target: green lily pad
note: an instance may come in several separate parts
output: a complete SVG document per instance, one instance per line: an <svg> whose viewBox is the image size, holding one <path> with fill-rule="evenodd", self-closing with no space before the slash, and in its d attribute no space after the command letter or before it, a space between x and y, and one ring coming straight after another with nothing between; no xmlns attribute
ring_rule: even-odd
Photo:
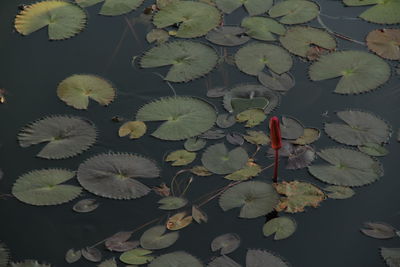
<svg viewBox="0 0 400 267"><path fill-rule="evenodd" d="M170 36L169 35L167 31L160 29L152 29L146 36L146 40L150 43L156 42L158 44L164 43L168 41Z"/></svg>
<svg viewBox="0 0 400 267"><path fill-rule="evenodd" d="M207 142L206 140L199 138L197 138L193 137L195 138L190 138L186 140L184 144L184 148L188 151L189 151L193 152L198 151L204 148Z"/></svg>
<svg viewBox="0 0 400 267"><path fill-rule="evenodd" d="M280 41L283 46L293 54L303 57L307 57L310 50L314 46L320 47L329 50L334 50L336 47L336 40L328 33L326 31L311 27L301 26L296 26L288 29L285 35L280 37Z"/></svg>
<svg viewBox="0 0 400 267"><path fill-rule="evenodd" d="M291 141L291 143L299 145L305 145L310 144L316 141L320 138L320 134L321 134L320 130L316 128L304 128L303 133L303 135L299 137L295 140Z"/></svg>
<svg viewBox="0 0 400 267"><path fill-rule="evenodd" d="M204 3L192 1L176 1L164 7L154 15L153 22L157 28L164 28L176 24L180 24L175 36L183 38L190 38L199 37L207 34L211 30L219 25L221 18L219 11L214 7Z"/></svg>
<svg viewBox="0 0 400 267"><path fill-rule="evenodd" d="M360 146L358 146L358 149L362 152L368 155L378 157L387 155L389 152L386 148L379 144L373 143L365 143L364 145Z"/></svg>
<svg viewBox="0 0 400 267"><path fill-rule="evenodd" d="M286 92L295 86L295 80L293 76L289 73L285 73L281 74L280 75L270 71L270 75L269 75L264 72L260 72L258 75L258 81L264 86L272 90L280 92Z"/></svg>
<svg viewBox="0 0 400 267"><path fill-rule="evenodd" d="M258 125L262 123L267 117L263 111L264 110L258 109L248 109L250 110L246 110L236 115L236 120L239 122L246 122L245 127L253 127Z"/></svg>
<svg viewBox="0 0 400 267"><path fill-rule="evenodd" d="M224 255L231 253L237 249L240 245L241 241L240 236L234 233L227 233L214 238L211 244L211 249L213 252L220 251L221 254Z"/></svg>
<svg viewBox="0 0 400 267"><path fill-rule="evenodd" d="M270 236L274 234L274 240L280 240L288 238L290 236L296 231L297 225L295 220L289 217L285 216L281 217L273 218L263 225L263 233L266 237Z"/></svg>
<svg viewBox="0 0 400 267"><path fill-rule="evenodd" d="M15 17L15 28L21 35L28 35L43 28L48 26L48 35L50 40L60 40L70 38L74 36L83 30L86 24L87 17L85 11L78 6L66 1L47 0L49 1L44 1L25 6L23 10Z"/></svg>
<svg viewBox="0 0 400 267"><path fill-rule="evenodd" d="M174 252L162 255L158 257L149 264L148 267L189 267L187 266L194 267L203 267L203 265L198 259L191 255L185 252L181 251L176 251L178 252Z"/></svg>
<svg viewBox="0 0 400 267"><path fill-rule="evenodd" d="M105 0L103 5L99 13L99 14L109 16L116 16L128 13L136 9L142 4L144 0Z"/></svg>
<svg viewBox="0 0 400 267"><path fill-rule="evenodd" d="M267 251L263 250L249 249L246 256L246 267L264 267L268 266L279 267L289 267L289 265L282 259L278 256Z"/></svg>
<svg viewBox="0 0 400 267"><path fill-rule="evenodd" d="M351 149L343 148L330 148L322 150L318 154L322 159L328 162L327 164L315 164L308 167L309 172L318 179L329 184L352 187L366 185L376 181L383 175L383 169L379 162L365 154Z"/></svg>
<svg viewBox="0 0 400 267"><path fill-rule="evenodd" d="M272 18L276 18L281 17L280 22L284 24L298 24L305 23L314 19L319 15L319 9L318 5L311 1L299 0L287 0L276 3L268 12Z"/></svg>
<svg viewBox="0 0 400 267"><path fill-rule="evenodd" d="M71 179L75 176L74 172L68 170L56 169L43 169L29 172L19 177L13 186L12 193L17 199L25 203L38 206L63 204L72 200L79 196L82 190L80 187L70 185L60 184Z"/></svg>
<svg viewBox="0 0 400 267"><path fill-rule="evenodd" d="M188 41L176 41L172 42L168 42L152 48L144 54L140 61L141 68L150 68L166 66L171 66L164 80L175 82L187 82L205 75L211 71L216 65L218 61L218 56L214 49L207 45L201 43Z"/></svg>
<svg viewBox="0 0 400 267"><path fill-rule="evenodd" d="M93 5L97 4L104 1L105 0L75 0L75 3L82 7L83 8L89 7Z"/></svg>
<svg viewBox="0 0 400 267"><path fill-rule="evenodd" d="M328 186L324 188L324 192L325 191L329 192L325 194L330 198L333 199L346 199L351 197L355 194L354 190L348 187L340 186Z"/></svg>
<svg viewBox="0 0 400 267"><path fill-rule="evenodd" d="M159 204L163 204L158 208L165 210L173 210L181 208L185 206L188 202L186 199L180 197L168 196L169 197L165 197L158 201Z"/></svg>
<svg viewBox="0 0 400 267"><path fill-rule="evenodd" d="M400 265L400 248L389 248L381 247L380 250L381 255L384 260L389 267L399 267Z"/></svg>
<svg viewBox="0 0 400 267"><path fill-rule="evenodd" d="M182 140L196 136L212 128L216 120L217 115L214 107L208 103L200 99L189 97L178 96L174 97L167 97L156 100L145 105L136 113L136 119L142 121L165 121L151 134L155 137L165 140Z"/></svg>
<svg viewBox="0 0 400 267"><path fill-rule="evenodd" d="M218 127L223 128L228 128L234 125L236 122L235 116L233 114L225 113L224 114L220 114L218 115L216 123Z"/></svg>
<svg viewBox="0 0 400 267"><path fill-rule="evenodd" d="M204 166L210 171L214 173L223 175L224 174L228 174L236 171L242 168L246 163L248 159L248 155L246 151L242 148L238 147L230 151L226 147L223 143L219 143L208 147L202 156L201 160Z"/></svg>
<svg viewBox="0 0 400 267"><path fill-rule="evenodd" d="M115 90L111 84L107 81L102 78L98 77L94 75L80 75L76 74L69 77L64 80L58 85L57 92L58 97L68 105L73 107L77 109L88 109L89 99L92 99L97 102L101 105L106 106L110 104L113 100L115 96Z"/></svg>
<svg viewBox="0 0 400 267"><path fill-rule="evenodd" d="M223 46L237 46L245 43L251 39L249 37L245 35L245 29L235 26L223 26L214 29L207 34L206 37L207 40L215 44Z"/></svg>
<svg viewBox="0 0 400 267"><path fill-rule="evenodd" d="M341 77L334 91L335 93L344 94L356 94L373 90L385 83L389 78L391 74L390 66L383 60L377 56L363 51L341 51L321 56L318 61L311 66L309 70L310 78L314 81L319 81Z"/></svg>
<svg viewBox="0 0 400 267"><path fill-rule="evenodd" d="M222 256L217 257L210 262L207 266L208 267L242 267L242 266L227 256L226 255L222 255Z"/></svg>
<svg viewBox="0 0 400 267"><path fill-rule="evenodd" d="M235 62L238 68L245 73L251 75L257 76L259 72L263 71L265 67L269 68L271 70L276 73L281 74L290 70L293 64L292 59L288 52L282 48L278 46L269 44L261 43L251 43L239 49L235 55Z"/></svg>
<svg viewBox="0 0 400 267"><path fill-rule="evenodd" d="M221 208L225 211L235 208L240 208L240 212L239 217L244 218L254 218L266 215L273 210L278 203L279 197L277 193L273 187L269 184L263 182L255 181L251 181L247 182L244 182L234 186L225 191L221 196L219 200L219 204Z"/></svg>
<svg viewBox="0 0 400 267"><path fill-rule="evenodd" d="M163 225L159 225L151 228L145 231L142 235L140 239L140 244L143 248L151 250L155 250L162 249L172 246L178 239L179 237L179 232L175 231L167 233L166 232L167 229Z"/></svg>
<svg viewBox="0 0 400 267"><path fill-rule="evenodd" d="M196 157L196 153L187 151L185 150L177 150L168 154L165 160L165 161L170 162L172 162L171 166L182 166L187 165L194 161Z"/></svg>
<svg viewBox="0 0 400 267"><path fill-rule="evenodd" d="M120 137L123 137L129 135L129 138L132 139L137 139L141 137L146 133L147 129L147 128L146 124L140 121L129 121L125 123L119 128L119 129L118 133Z"/></svg>
<svg viewBox="0 0 400 267"><path fill-rule="evenodd" d="M260 165L253 163L249 164L245 164L247 165L241 169L234 172L224 177L225 178L231 180L239 181L240 180L247 180L257 176L262 170Z"/></svg>
<svg viewBox="0 0 400 267"><path fill-rule="evenodd" d="M281 35L285 34L286 30L284 26L273 19L265 17L247 17L242 20L241 26L246 29L246 33L251 37L258 40L268 41L272 41L276 40L274 34Z"/></svg>
<svg viewBox="0 0 400 267"><path fill-rule="evenodd" d="M244 139L248 142L257 145L268 145L270 142L270 138L262 131L256 131L248 130L246 131L247 135L244 135Z"/></svg>
<svg viewBox="0 0 400 267"><path fill-rule="evenodd" d="M90 148L95 143L97 136L97 131L93 124L89 121L83 118L66 116L52 116L50 117L46 117L25 126L18 134L18 140L21 147L27 147L42 143L47 143L37 155L39 157L49 159L62 159L71 157L77 155Z"/></svg>
<svg viewBox="0 0 400 267"><path fill-rule="evenodd" d="M400 23L400 2L397 0L387 0L383 1L379 0L342 0L348 6L367 6L374 5L362 13L361 13L359 17L367 21L375 23L384 24L395 24Z"/></svg>
<svg viewBox="0 0 400 267"><path fill-rule="evenodd" d="M295 140L300 137L304 134L304 128L303 126L297 119L286 116L282 116L281 122L280 124L281 134L282 138L287 139L293 139Z"/></svg>
<svg viewBox="0 0 400 267"><path fill-rule="evenodd" d="M138 155L124 153L118 154L108 153L110 154L100 154L90 158L79 166L77 175L79 183L87 190L93 194L108 198L117 199L133 199L145 196L151 191L147 186L136 180L136 178L155 178L159 176L159 170L157 166L153 161Z"/></svg>
<svg viewBox="0 0 400 267"><path fill-rule="evenodd" d="M135 264L140 265L145 264L151 262L154 258L154 256L150 255L153 252L150 250L148 250L140 248L137 248L123 253L122 255L121 253L120 259L121 261L127 264Z"/></svg>
<svg viewBox="0 0 400 267"><path fill-rule="evenodd" d="M395 60L400 60L400 29L379 29L377 30L371 31L368 35L366 39L367 45L369 49L381 57L386 59Z"/></svg>
<svg viewBox="0 0 400 267"><path fill-rule="evenodd" d="M340 143L348 145L354 145L361 146L370 143L380 144L388 142L391 132L390 126L386 122L375 115L368 112L355 110L347 110L343 111L337 112L337 116L346 123L325 123L325 131L331 138Z"/></svg>
<svg viewBox="0 0 400 267"><path fill-rule="evenodd" d="M216 0L215 2L218 8L224 12L225 13L229 14L243 5L247 11L251 16L255 15L259 15L265 13L273 4L273 0L220 0Z"/></svg>

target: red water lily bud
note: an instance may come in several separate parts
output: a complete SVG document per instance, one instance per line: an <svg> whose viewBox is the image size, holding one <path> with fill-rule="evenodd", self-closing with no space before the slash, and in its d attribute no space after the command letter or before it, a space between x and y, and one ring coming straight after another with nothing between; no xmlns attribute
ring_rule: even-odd
<svg viewBox="0 0 400 267"><path fill-rule="evenodd" d="M269 122L270 133L271 147L275 150L277 150L281 148L282 146L282 141L280 127L280 123L278 117L275 116L271 118Z"/></svg>

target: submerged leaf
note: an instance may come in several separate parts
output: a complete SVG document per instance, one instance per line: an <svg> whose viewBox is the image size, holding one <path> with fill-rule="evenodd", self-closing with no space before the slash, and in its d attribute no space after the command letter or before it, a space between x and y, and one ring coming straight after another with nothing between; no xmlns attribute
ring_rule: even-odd
<svg viewBox="0 0 400 267"><path fill-rule="evenodd" d="M80 213L87 213L93 211L99 207L99 204L96 199L83 199L79 201L73 206L73 210Z"/></svg>
<svg viewBox="0 0 400 267"><path fill-rule="evenodd" d="M123 253L122 255L121 253L120 259L121 261L127 264L135 264L140 265L145 264L151 262L154 258L154 256L150 255L153 252L150 250L148 250L140 248L137 248Z"/></svg>
<svg viewBox="0 0 400 267"><path fill-rule="evenodd" d="M166 233L166 229L164 225L159 225L151 228L145 231L142 235L140 239L140 244L143 248L153 250L163 249L171 246L178 240L179 236L179 232L172 232Z"/></svg>
<svg viewBox="0 0 400 267"><path fill-rule="evenodd" d="M183 228L187 226L191 223L193 219L192 216L187 216L186 212L182 212L178 213L169 218L166 224L167 229L172 230L178 230Z"/></svg>
<svg viewBox="0 0 400 267"><path fill-rule="evenodd" d="M42 143L47 143L37 155L39 157L49 159L60 159L72 157L90 148L95 143L97 135L96 129L91 122L78 117L62 116L53 116L51 117L46 117L25 126L18 134L18 140L21 147L27 147Z"/></svg>
<svg viewBox="0 0 400 267"><path fill-rule="evenodd" d="M296 139L300 137L304 134L304 128L303 126L297 119L285 116L283 116L281 120L281 122L280 126L282 138L287 139Z"/></svg>
<svg viewBox="0 0 400 267"><path fill-rule="evenodd" d="M158 201L159 204L163 204L158 208L165 210L173 210L181 208L185 206L188 202L186 199L180 197L168 196L169 197L165 197Z"/></svg>
<svg viewBox="0 0 400 267"><path fill-rule="evenodd" d="M361 51L339 51L327 55L321 56L319 60L310 67L309 72L311 80L318 81L341 77L334 92L341 94L356 94L373 90L385 83L389 78L391 73L390 66L382 59L372 54Z"/></svg>
<svg viewBox="0 0 400 267"><path fill-rule="evenodd" d="M325 123L325 131L331 138L340 143L348 145L364 145L368 143L374 143L379 144L388 142L391 132L390 126L386 122L375 115L368 112L355 110L347 110L343 111L337 112L338 117L345 122L345 124L339 123Z"/></svg>
<svg viewBox="0 0 400 267"><path fill-rule="evenodd" d="M388 248L382 247L380 250L381 255L389 267L399 267L400 265L400 248Z"/></svg>
<svg viewBox="0 0 400 267"><path fill-rule="evenodd" d="M283 260L279 257L267 251L263 250L261 250L249 249L246 256L246 267L264 267L268 266L279 267L289 267L289 265Z"/></svg>
<svg viewBox="0 0 400 267"><path fill-rule="evenodd" d="M207 149L203 154L201 160L204 166L210 171L217 174L228 174L240 169L245 165L248 159L248 155L246 151L242 148L238 147L230 151L226 147L223 143L219 143L221 144L216 144L209 147Z"/></svg>
<svg viewBox="0 0 400 267"><path fill-rule="evenodd" d="M264 43L251 43L239 49L235 55L235 62L238 68L245 73L251 75L257 76L259 72L263 71L266 66L268 68L277 74L281 74L290 70L293 64L292 59L288 52L282 48L278 46L273 45ZM299 1L301 0L294 0Z"/></svg>
<svg viewBox="0 0 400 267"><path fill-rule="evenodd" d="M274 34L281 35L285 34L286 30L285 27L276 21L270 18L264 17L247 17L242 20L241 26L246 29L246 34L251 37L255 39L266 41L272 41L276 40Z"/></svg>
<svg viewBox="0 0 400 267"><path fill-rule="evenodd" d="M102 258L102 253L96 248L92 247L88 247L86 248L81 250L82 256L89 261L94 262L100 262Z"/></svg>
<svg viewBox="0 0 400 267"><path fill-rule="evenodd" d="M362 233L370 237L378 239L388 239L392 238L396 236L396 229L392 226L388 224L384 223L374 222L367 222L363 225L367 228L360 229Z"/></svg>
<svg viewBox="0 0 400 267"><path fill-rule="evenodd" d="M219 236L215 238L214 239L211 244L211 250L214 252L219 250L222 255L228 254L236 250L240 245L241 241L240 236L234 233L228 233Z"/></svg>
<svg viewBox="0 0 400 267"><path fill-rule="evenodd" d="M341 148L330 148L322 150L317 154L324 160L328 162L324 164L315 164L308 167L309 172L315 177L321 181L335 185L355 187L353 186L360 186L369 184L379 179L383 174L383 169L379 162L365 154L351 149Z"/></svg>
<svg viewBox="0 0 400 267"><path fill-rule="evenodd" d="M368 35L366 39L368 47L371 50L381 57L388 59L395 60L400 60L400 29L379 29L377 30L371 31Z"/></svg>
<svg viewBox="0 0 400 267"><path fill-rule="evenodd" d="M249 0L245 1L237 0L216 0L215 2L219 9L220 9L225 13L229 14L233 12L235 10L243 5L246 9L250 16L257 15L259 15L267 11L273 4L273 0Z"/></svg>
<svg viewBox="0 0 400 267"><path fill-rule="evenodd" d="M245 29L235 26L223 26L214 29L207 34L206 37L207 40L215 44L223 46L236 46L241 45L245 43L251 39L243 33L245 33Z"/></svg>
<svg viewBox="0 0 400 267"><path fill-rule="evenodd" d="M375 5L361 13L359 17L367 21L382 24L393 24L400 23L400 16L397 14L400 14L400 2L397 0L387 0L383 1L379 0L343 0L344 3L349 6L364 6Z"/></svg>
<svg viewBox="0 0 400 267"><path fill-rule="evenodd" d="M236 115L236 120L239 122L246 122L245 127L253 127L258 125L262 123L267 117L263 111L264 110L258 109L248 109L250 110L246 110Z"/></svg>
<svg viewBox="0 0 400 267"><path fill-rule="evenodd" d="M318 5L311 1L299 0L288 0L282 1L277 3L270 9L268 13L270 17L274 18L281 17L280 22L284 24L298 24L307 22L312 20L319 15L319 9Z"/></svg>
<svg viewBox="0 0 400 267"><path fill-rule="evenodd" d="M140 64L142 68L150 68L166 66L171 66L165 78L165 80L173 82L187 82L205 75L211 71L216 65L218 60L218 56L215 50L210 46L200 43L188 41L174 41L172 42L165 43L152 48L146 52L140 60Z"/></svg>
<svg viewBox="0 0 400 267"><path fill-rule="evenodd" d="M176 1L164 7L154 15L153 22L157 28L164 28L178 23L179 27L176 33L176 37L185 38L191 38L203 36L208 32L219 25L220 19L220 12L214 7L205 3L190 1Z"/></svg>
<svg viewBox="0 0 400 267"><path fill-rule="evenodd" d="M318 207L321 202L325 199L325 195L320 189L313 185L309 183L299 181L295 181L285 182L274 184L276 191L280 194L286 196L281 198L280 202L276 209L278 211L283 211L291 213L303 212L306 206L311 206L315 208Z"/></svg>
<svg viewBox="0 0 400 267"><path fill-rule="evenodd" d="M330 193L326 193L326 196L332 199L346 199L352 197L355 193L352 188L341 186L328 186L323 189L323 190L328 192Z"/></svg>
<svg viewBox="0 0 400 267"><path fill-rule="evenodd" d="M296 230L297 226L296 222L291 218L286 216L281 217L273 218L263 225L263 233L266 237L270 236L274 234L274 240L280 240L285 239L292 235Z"/></svg>
<svg viewBox="0 0 400 267"><path fill-rule="evenodd" d="M194 161L196 157L196 153L194 152L189 152L185 150L177 150L168 154L165 160L165 161L170 162L172 162L171 166L182 166L187 165Z"/></svg>
<svg viewBox="0 0 400 267"><path fill-rule="evenodd" d="M25 203L38 206L47 205L56 205L68 202L78 197L82 190L80 187L69 185L61 184L71 179L75 176L74 172L68 170L56 169L43 169L29 172L19 177L13 186L12 193L17 199Z"/></svg>
<svg viewBox="0 0 400 267"><path fill-rule="evenodd" d="M141 137L145 134L147 129L146 124L141 121L130 121L125 123L119 128L119 132L118 133L120 137L123 137L129 135L129 138L132 139L137 139Z"/></svg>
<svg viewBox="0 0 400 267"><path fill-rule="evenodd" d="M169 97L160 99L149 103L144 106L137 112L136 119L142 121L164 121L157 130L152 133L153 136L164 140L182 140L196 136L212 128L216 120L216 112L213 106L206 102L200 99L189 97L175 96L177 97Z"/></svg>
<svg viewBox="0 0 400 267"><path fill-rule="evenodd" d="M176 251L178 252L174 252L162 255L153 260L148 266L149 267L199 267L203 267L203 265L198 259L191 255L185 252L181 251Z"/></svg>
<svg viewBox="0 0 400 267"><path fill-rule="evenodd" d="M81 75L75 74L65 79L58 85L57 92L58 97L68 105L73 107L77 109L88 109L89 99L92 99L97 102L101 105L106 106L110 104L113 100L115 96L115 89L112 84L100 77L93 75Z"/></svg>
<svg viewBox="0 0 400 267"><path fill-rule="evenodd" d="M225 191L221 196L219 200L219 204L224 211L226 211L235 208L241 208L240 212L239 217L244 218L254 218L262 216L267 214L272 211L278 203L279 198L277 193L273 187L269 184L263 182L255 181L251 181L249 182L244 182L234 186Z"/></svg>
<svg viewBox="0 0 400 267"><path fill-rule="evenodd" d="M153 161L138 155L128 154L113 154L100 154L87 160L79 166L77 178L79 182L85 189L94 194L104 197L115 199L134 199L144 196L150 192L150 188L135 179L138 178L155 178L159 176L159 169Z"/></svg>
<svg viewBox="0 0 400 267"><path fill-rule="evenodd" d="M60 40L72 37L82 31L85 26L87 17L83 9L78 6L66 1L50 0L39 2L25 6L23 10L15 17L15 28L21 35L28 35L40 29L48 26L48 35L50 40Z"/></svg>

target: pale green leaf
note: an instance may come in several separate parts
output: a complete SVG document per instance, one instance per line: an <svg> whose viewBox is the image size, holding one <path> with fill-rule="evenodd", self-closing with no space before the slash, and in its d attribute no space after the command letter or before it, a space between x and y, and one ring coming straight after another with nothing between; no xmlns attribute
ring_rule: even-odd
<svg viewBox="0 0 400 267"><path fill-rule="evenodd" d="M151 250L154 250L163 249L171 246L178 240L179 236L179 232L176 231L167 233L166 232L167 229L163 225L159 225L151 228L145 231L142 235L140 239L140 244L143 248Z"/></svg>
<svg viewBox="0 0 400 267"><path fill-rule="evenodd" d="M253 127L258 125L264 121L267 118L263 110L259 109L250 109L245 111L244 111L236 115L236 120L239 122L246 122L245 127Z"/></svg>
<svg viewBox="0 0 400 267"><path fill-rule="evenodd" d="M132 250L125 252L121 254L120 259L123 262L127 264L135 264L140 265L145 264L151 262L154 258L155 257L151 255L152 251L140 248L137 248Z"/></svg>
<svg viewBox="0 0 400 267"><path fill-rule="evenodd" d="M203 267L203 265L198 259L191 255L185 252L181 251L176 251L178 252L174 252L162 255L158 257L149 264L148 267L199 267Z"/></svg>
<svg viewBox="0 0 400 267"><path fill-rule="evenodd" d="M238 0L215 0L216 4L218 7L220 9L225 13L229 14L243 5L251 16L255 15L259 15L267 11L273 4L273 0L248 0L244 1Z"/></svg>
<svg viewBox="0 0 400 267"><path fill-rule="evenodd" d="M228 174L238 170L242 168L246 163L248 159L248 155L246 151L242 148L238 147L230 151L228 151L227 147L223 143L219 143L211 146L207 148L207 149L203 154L201 159L204 166L210 171L217 174Z"/></svg>
<svg viewBox="0 0 400 267"><path fill-rule="evenodd" d="M281 1L276 4L269 10L269 14L272 18L276 18L281 17L280 22L284 24L298 24L307 22L312 20L319 15L319 9L318 5L311 1L299 0L288 0L284 1Z"/></svg>
<svg viewBox="0 0 400 267"><path fill-rule="evenodd" d="M270 18L264 17L247 17L242 20L241 26L246 29L246 33L251 37L258 40L268 41L272 41L276 40L275 35L281 35L285 34L286 30L284 26L276 21Z"/></svg>
<svg viewBox="0 0 400 267"><path fill-rule="evenodd" d="M263 233L266 237L270 236L274 234L274 240L280 240L288 238L290 236L296 231L297 225L294 219L293 219L289 217L284 216L280 217L274 218L266 222L263 227Z"/></svg>
<svg viewBox="0 0 400 267"><path fill-rule="evenodd" d="M158 208L165 210L173 210L181 208L185 206L188 202L187 200L181 197L167 196L169 197L165 197L158 201L159 204L163 204Z"/></svg>

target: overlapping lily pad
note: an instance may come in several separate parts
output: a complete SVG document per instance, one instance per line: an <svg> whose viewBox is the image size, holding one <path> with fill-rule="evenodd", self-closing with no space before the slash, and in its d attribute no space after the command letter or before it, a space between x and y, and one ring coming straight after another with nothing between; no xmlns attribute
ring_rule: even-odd
<svg viewBox="0 0 400 267"><path fill-rule="evenodd" d="M374 5L362 13L361 13L359 17L367 21L376 23L385 24L393 24L400 23L400 2L397 0L387 0L383 1L379 0L343 0L344 3L349 6L369 6Z"/></svg>
<svg viewBox="0 0 400 267"><path fill-rule="evenodd" d="M99 13L99 14L109 16L116 16L128 13L138 8L143 2L143 0L75 0L75 1L79 6L84 7L88 7L96 4L101 2L105 2L104 3Z"/></svg>
<svg viewBox="0 0 400 267"><path fill-rule="evenodd" d="M177 96L175 97L167 97L148 103L139 110L136 115L136 119L142 121L163 121L159 128L152 133L153 136L164 140L182 140L196 136L212 128L216 120L216 113L214 107L201 99L190 97Z"/></svg>
<svg viewBox="0 0 400 267"><path fill-rule="evenodd" d="M152 48L144 54L140 61L141 68L150 68L167 66L171 66L164 80L175 82L187 82L205 75L211 71L216 65L218 61L218 56L214 49L207 45L201 43L188 41L176 41L172 42L168 42Z"/></svg>
<svg viewBox="0 0 400 267"><path fill-rule="evenodd" d="M242 168L246 163L248 159L248 155L246 151L242 148L238 147L230 151L227 148L223 143L219 143L211 146L207 148L207 149L203 154L201 159L204 166L210 171L217 174L228 174L236 171Z"/></svg>
<svg viewBox="0 0 400 267"><path fill-rule="evenodd" d="M47 26L48 28L48 35L50 40L60 40L72 37L80 32L84 29L86 22L86 14L83 9L78 6L66 1L48 0L49 1L44 1L25 6L23 10L15 17L15 28L21 35L28 35Z"/></svg>
<svg viewBox="0 0 400 267"><path fill-rule="evenodd" d="M325 31L316 28L303 26L296 26L288 29L285 35L281 36L279 40L284 47L292 53L299 56L303 57L307 57L310 51L314 46L322 48L329 50L334 50L336 47L336 41L330 34Z"/></svg>
<svg viewBox="0 0 400 267"><path fill-rule="evenodd" d="M319 81L341 77L334 92L341 94L356 94L370 91L384 84L389 78L391 74L391 70L388 64L377 56L363 51L341 51L321 56L318 61L311 66L309 70L310 78L314 81Z"/></svg>
<svg viewBox="0 0 400 267"><path fill-rule="evenodd" d="M225 191L221 196L219 200L219 204L224 211L226 211L235 208L240 208L240 212L239 217L244 218L254 218L262 216L267 214L272 211L278 203L279 197L277 193L273 187L269 184L263 182L255 181L250 181L248 182L244 182L234 186Z"/></svg>
<svg viewBox="0 0 400 267"><path fill-rule="evenodd" d="M193 256L185 252L181 251L177 251L159 256L148 265L150 267L184 267L188 266L193 267L203 267L203 265L200 260L199 260Z"/></svg>
<svg viewBox="0 0 400 267"><path fill-rule="evenodd" d="M266 67L276 73L281 74L290 70L293 64L292 59L288 52L282 48L278 46L264 43L251 43L239 49L235 56L235 62L238 68L245 73L251 75L257 76L259 72L263 71Z"/></svg>
<svg viewBox="0 0 400 267"><path fill-rule="evenodd" d="M287 0L276 3L268 12L272 18L276 18L281 17L280 22L284 24L298 24L307 22L312 20L319 15L319 9L318 5L311 1L299 0Z"/></svg>
<svg viewBox="0 0 400 267"><path fill-rule="evenodd" d="M371 143L381 144L387 142L391 133L391 128L386 122L375 115L368 112L356 110L346 110L337 112L337 116L346 123L325 123L325 131L331 138L340 143L348 145L355 145L359 146Z"/></svg>
<svg viewBox="0 0 400 267"><path fill-rule="evenodd" d="M164 28L178 23L179 26L175 36L183 38L192 38L206 35L211 30L219 25L221 17L218 9L210 5L204 3L192 1L176 1L167 5L154 15L153 22L157 28Z"/></svg>
<svg viewBox="0 0 400 267"><path fill-rule="evenodd" d="M43 169L29 172L19 177L13 186L12 193L17 199L25 203L38 206L49 205L56 205L68 202L79 196L82 190L81 188L76 186L63 184L61 184L71 179L75 176L74 172L68 170L56 169Z"/></svg>
<svg viewBox="0 0 400 267"><path fill-rule="evenodd" d="M260 40L269 41L273 41L277 38L273 35L281 35L285 34L286 30L284 26L273 19L265 17L257 17L249 17L242 19L241 26L246 29L246 34L255 39Z"/></svg>
<svg viewBox="0 0 400 267"><path fill-rule="evenodd" d="M225 46L237 46L245 43L251 39L249 37L245 35L246 30L242 28L235 26L223 26L215 29L211 31L206 35L206 39L211 42L218 45Z"/></svg>
<svg viewBox="0 0 400 267"><path fill-rule="evenodd" d="M19 132L18 137L19 143L21 147L27 147L42 143L47 143L37 155L39 157L49 159L61 159L74 156L86 150L95 143L97 135L96 129L90 121L78 117L62 116L54 116L50 117L46 117L27 125Z"/></svg>
<svg viewBox="0 0 400 267"><path fill-rule="evenodd" d="M115 96L115 90L111 84L103 78L93 75L88 75L76 74L69 77L64 80L58 85L57 92L58 97L68 105L73 107L77 109L88 109L89 99L92 99L97 102L101 105L106 106L110 104L113 100Z"/></svg>
<svg viewBox="0 0 400 267"><path fill-rule="evenodd" d="M366 39L368 47L371 50L381 57L384 58L394 60L400 60L400 29L379 29L377 30L371 31L368 35Z"/></svg>
<svg viewBox="0 0 400 267"><path fill-rule="evenodd" d="M93 194L108 198L117 199L133 199L141 197L149 193L150 189L147 186L136 180L136 178L155 178L159 176L159 169L153 161L138 155L128 154L113 154L100 154L89 159L80 165L79 167L77 176L80 183L84 188Z"/></svg>
<svg viewBox="0 0 400 267"><path fill-rule="evenodd" d="M224 12L229 14L243 5L247 11L251 16L255 15L259 15L267 11L273 4L273 0L248 0L244 1L238 0L216 0L216 5L217 3L218 8Z"/></svg>
<svg viewBox="0 0 400 267"><path fill-rule="evenodd" d="M318 179L324 182L335 185L354 187L355 186L360 186L369 184L379 179L383 174L383 169L379 162L365 154L351 149L343 148L329 148L321 150L322 151L317 154L324 160L328 162L324 164L315 164L308 167L310 173Z"/></svg>
<svg viewBox="0 0 400 267"><path fill-rule="evenodd" d="M294 78L290 73L286 73L280 74L280 75L270 71L270 75L264 72L260 72L258 75L258 79L261 84L268 88L272 90L281 92L285 92L289 90L294 87L295 83L295 79Z"/></svg>

